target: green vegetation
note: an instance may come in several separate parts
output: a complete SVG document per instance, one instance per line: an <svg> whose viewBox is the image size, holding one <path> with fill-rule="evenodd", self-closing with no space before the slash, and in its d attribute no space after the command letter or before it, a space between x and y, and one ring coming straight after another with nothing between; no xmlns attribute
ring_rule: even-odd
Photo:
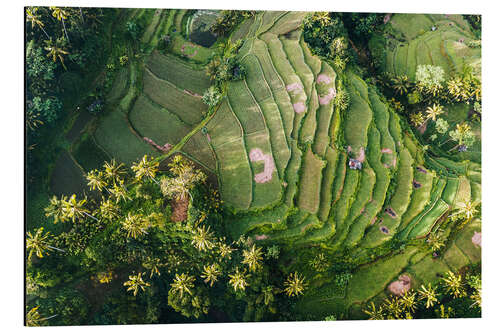
<svg viewBox="0 0 500 333"><path fill-rule="evenodd" d="M199 322L326 320L480 317L481 211L481 56L480 17L459 15L393 14L262 11L210 11L162 9L94 9L33 7L26 10L27 138L26 323L31 325L126 324Z"/></svg>

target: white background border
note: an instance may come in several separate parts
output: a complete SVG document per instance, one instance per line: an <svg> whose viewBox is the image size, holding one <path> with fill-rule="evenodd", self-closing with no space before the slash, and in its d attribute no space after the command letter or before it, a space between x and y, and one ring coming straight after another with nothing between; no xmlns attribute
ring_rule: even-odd
<svg viewBox="0 0 500 333"><path fill-rule="evenodd" d="M483 72L483 181L483 319L388 321L379 322L367 321L225 324L110 326L43 328L42 331L60 331L135 332L141 328L149 331L192 332L253 332L257 331L318 332L384 332L401 331L422 333L423 329L429 332L485 332L498 331L500 322L499 259L500 251L498 237L500 231L496 199L500 196L500 185L496 173L500 166L498 155L500 136L500 108L497 98L500 94L499 77L500 10L494 1L475 0L466 2L437 0L400 1L394 0L366 1L284 1L256 0L241 2L226 0L201 1L197 0L168 1L152 0L106 0L24 1L8 0L2 3L1 19L1 74L2 118L1 145L2 149L1 172L3 179L0 192L2 208L1 251L1 279L2 293L0 309L0 326L7 332L29 329L23 327L23 225L24 201L23 192L24 148L23 127L23 79L24 56L23 5L43 5L109 7L191 8L284 10L318 10L364 12L389 12L483 14L482 54Z"/></svg>

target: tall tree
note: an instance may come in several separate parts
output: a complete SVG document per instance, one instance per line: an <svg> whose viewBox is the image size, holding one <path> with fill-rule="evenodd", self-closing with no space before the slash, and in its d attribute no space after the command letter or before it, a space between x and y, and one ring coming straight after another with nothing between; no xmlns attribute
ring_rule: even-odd
<svg viewBox="0 0 500 333"><path fill-rule="evenodd" d="M248 250L243 250L243 259L242 263L248 265L249 267L250 272L253 272L260 268L262 264L263 256L262 252L262 248L258 247L256 247L254 243L251 248Z"/></svg>
<svg viewBox="0 0 500 333"><path fill-rule="evenodd" d="M62 195L60 200L55 195L50 199L50 203L49 206L45 208L45 215L48 217L52 216L54 219L54 223L60 222L64 222L68 221L68 215L66 209L66 203L67 197Z"/></svg>
<svg viewBox="0 0 500 333"><path fill-rule="evenodd" d="M68 12L59 7L51 6L50 5L50 9L52 10L52 16L56 18L57 20L62 22L63 28L65 32L66 37L68 41L69 43L70 41L69 36L68 36L65 24L65 20L69 14L68 13Z"/></svg>
<svg viewBox="0 0 500 333"><path fill-rule="evenodd" d="M304 281L305 279L300 273L294 272L295 273L290 273L290 274L284 284L285 286L284 290L286 294L290 297L294 296L298 296L303 293L306 287L307 283Z"/></svg>
<svg viewBox="0 0 500 333"><path fill-rule="evenodd" d="M184 293L186 293L190 295L192 295L192 290L194 286L195 277L183 273L181 274L176 274L174 280L171 284L171 288L172 292L177 293L179 294L182 299Z"/></svg>
<svg viewBox="0 0 500 333"><path fill-rule="evenodd" d="M50 37L44 28L44 24L41 20L36 14L38 10L38 7L28 7L26 10L26 17L27 21L31 23L32 29L36 26L40 28L44 33L47 37L49 39L51 38Z"/></svg>
<svg viewBox="0 0 500 333"><path fill-rule="evenodd" d="M239 290L244 291L247 286L249 285L247 281L251 275L247 274L245 270L241 271L240 272L238 267L235 271L233 274L229 274L229 284L233 287L234 291L238 291Z"/></svg>
<svg viewBox="0 0 500 333"><path fill-rule="evenodd" d="M45 41L46 45L45 50L48 51L47 57L52 57L53 62L56 62L58 58L65 70L66 69L67 69L64 63L64 55L68 55L70 53L58 45L60 43L57 41L55 42L51 39Z"/></svg>
<svg viewBox="0 0 500 333"><path fill-rule="evenodd" d="M150 286L150 284L149 283L144 281L142 277L142 273L138 273L138 274L129 276L129 280L123 283L124 286L128 287L126 291L133 291L133 295L136 296L139 290L145 291L145 288Z"/></svg>
<svg viewBox="0 0 500 333"><path fill-rule="evenodd" d="M141 180L145 177L153 180L156 184L160 185L158 181L155 178L155 176L158 171L159 162L155 161L153 157L149 160L145 154L139 163L133 163L131 169L135 172L135 176L137 180Z"/></svg>
<svg viewBox="0 0 500 333"><path fill-rule="evenodd" d="M76 199L76 194L73 194L65 204L65 208L67 216L72 219L73 223L77 219L83 218L85 216L89 217L95 220L96 221L98 221L98 219L92 215L91 215L89 210L84 206L87 202L86 198L79 200Z"/></svg>
<svg viewBox="0 0 500 333"><path fill-rule="evenodd" d="M122 227L127 233L127 237L131 237L135 239L142 235L147 234L147 226L146 221L142 215L143 214L132 214L130 211L127 216L121 223Z"/></svg>
<svg viewBox="0 0 500 333"><path fill-rule="evenodd" d="M42 258L46 254L48 255L50 250L56 250L64 253L64 250L54 247L50 245L50 232L43 233L44 228L40 227L32 234L31 232L27 232L26 247L29 253L28 260L31 260L32 255L35 253L37 257Z"/></svg>

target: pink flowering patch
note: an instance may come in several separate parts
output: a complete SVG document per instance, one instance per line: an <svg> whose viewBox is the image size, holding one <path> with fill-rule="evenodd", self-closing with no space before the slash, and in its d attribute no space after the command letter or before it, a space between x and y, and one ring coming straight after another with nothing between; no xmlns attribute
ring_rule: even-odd
<svg viewBox="0 0 500 333"><path fill-rule="evenodd" d="M303 89L303 87L301 83L294 83L287 85L286 88L288 92L297 92Z"/></svg>
<svg viewBox="0 0 500 333"><path fill-rule="evenodd" d="M264 240L269 238L269 236L265 235L256 235L255 238L255 240Z"/></svg>
<svg viewBox="0 0 500 333"><path fill-rule="evenodd" d="M194 93L186 89L184 89L183 92L189 95L194 97L201 98L202 96L196 93Z"/></svg>
<svg viewBox="0 0 500 333"><path fill-rule="evenodd" d="M393 281L388 287L388 290L394 295L398 296L402 296L410 289L411 285L411 278L407 275L400 275L397 281Z"/></svg>
<svg viewBox="0 0 500 333"><path fill-rule="evenodd" d="M360 150L357 160L361 162L364 162L365 158L365 152L364 147L361 147Z"/></svg>
<svg viewBox="0 0 500 333"><path fill-rule="evenodd" d="M272 179L272 175L275 169L276 169L272 155L268 154L264 154L261 149L255 148L251 150L249 155L250 161L255 162L264 161L264 171L255 175L254 180L258 183L264 183L269 181Z"/></svg>
<svg viewBox="0 0 500 333"><path fill-rule="evenodd" d="M316 83L323 83L328 84L332 82L332 79L328 76L324 74L319 74L316 80Z"/></svg>
<svg viewBox="0 0 500 333"><path fill-rule="evenodd" d="M471 240L474 245L477 246L481 247L481 240L482 236L481 232L477 232L475 231L473 236Z"/></svg>
<svg viewBox="0 0 500 333"><path fill-rule="evenodd" d="M334 88L332 87L333 88L329 88L328 93L327 95L323 96L318 95L318 97L320 105L325 105L329 103L336 95L336 92Z"/></svg>
<svg viewBox="0 0 500 333"><path fill-rule="evenodd" d="M392 150L388 148L383 148L382 150L381 148L381 153L388 153L388 154L392 153Z"/></svg>
<svg viewBox="0 0 500 333"><path fill-rule="evenodd" d="M211 138L209 134L206 134L207 141L210 142L211 142Z"/></svg>
<svg viewBox="0 0 500 333"><path fill-rule="evenodd" d="M302 102L297 102L299 103L294 103L293 106L294 110L296 113L300 113L304 112L306 108L305 109L305 104Z"/></svg>

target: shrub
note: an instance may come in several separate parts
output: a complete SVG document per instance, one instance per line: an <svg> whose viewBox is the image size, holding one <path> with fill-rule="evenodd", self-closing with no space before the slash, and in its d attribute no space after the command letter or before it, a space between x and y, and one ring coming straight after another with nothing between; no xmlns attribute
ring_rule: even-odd
<svg viewBox="0 0 500 333"><path fill-rule="evenodd" d="M209 107L213 107L217 105L220 101L222 97L221 93L219 90L216 86L211 86L204 94L202 98L203 102L209 106Z"/></svg>

